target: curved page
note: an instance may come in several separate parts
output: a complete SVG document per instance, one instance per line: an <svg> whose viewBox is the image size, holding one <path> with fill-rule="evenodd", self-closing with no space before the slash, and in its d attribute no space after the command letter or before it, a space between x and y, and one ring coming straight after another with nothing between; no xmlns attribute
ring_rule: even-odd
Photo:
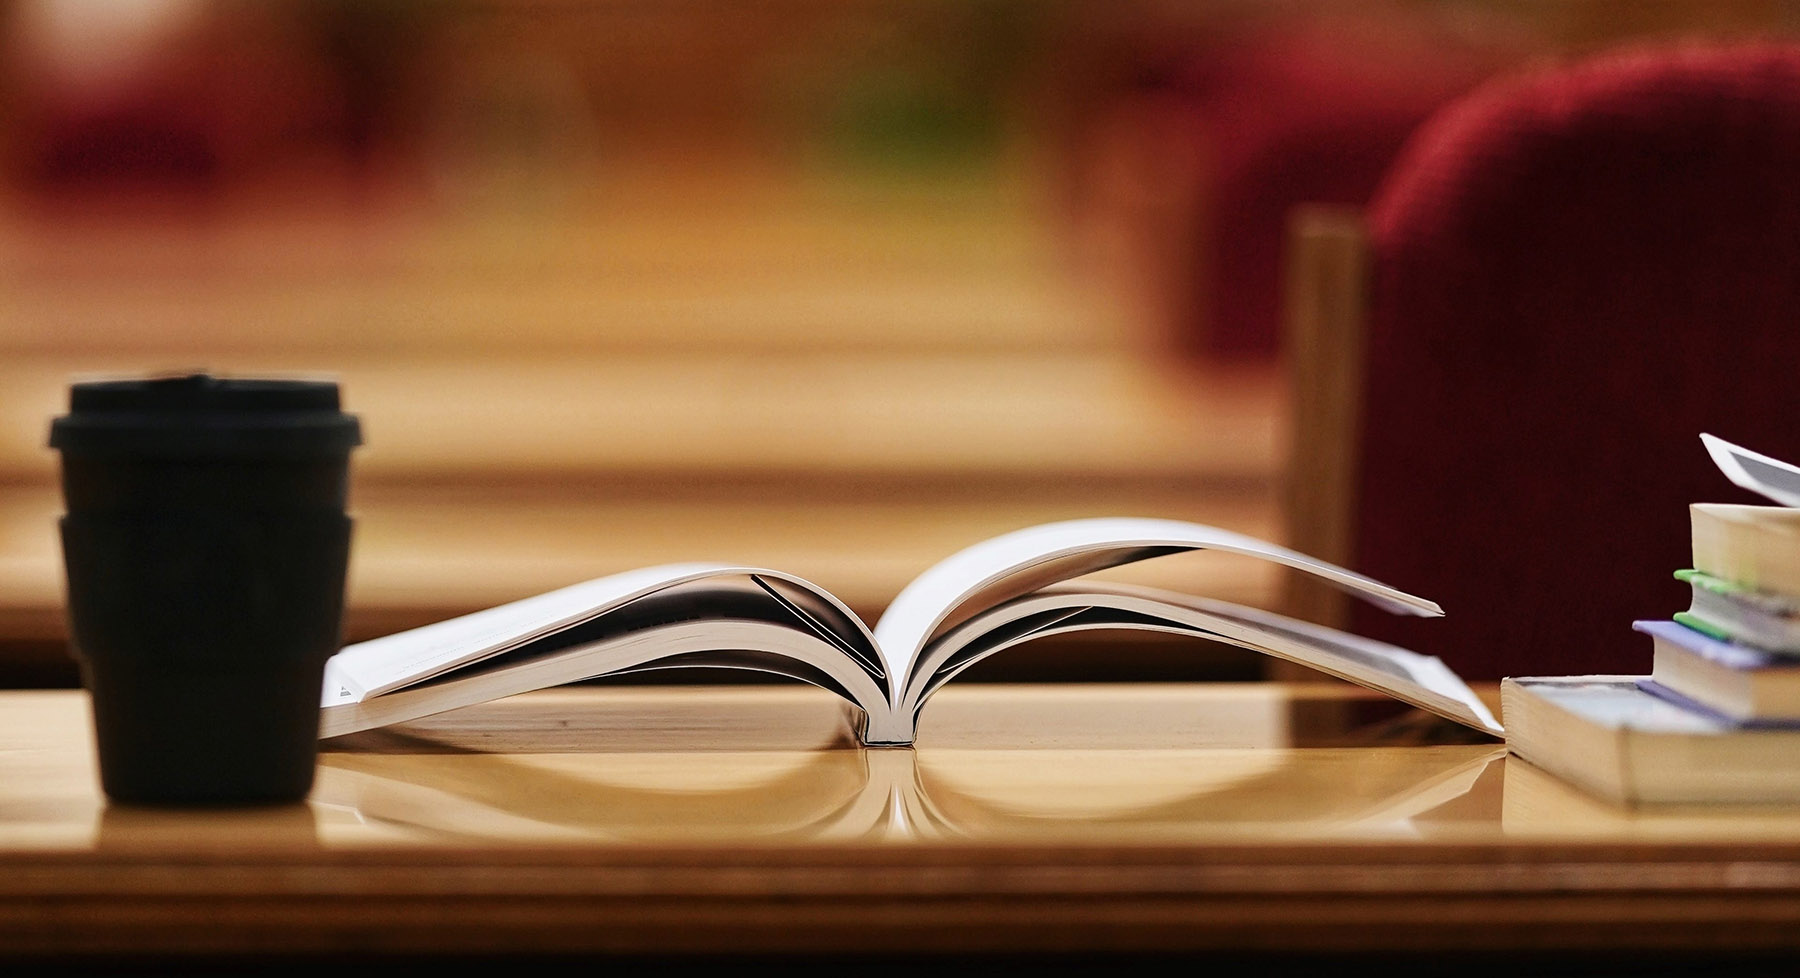
<svg viewBox="0 0 1800 978"><path fill-rule="evenodd" d="M1704 446L1717 466L1733 484L1757 493L1784 506L1800 508L1800 467L1744 448L1707 433L1701 433L1701 438Z"/></svg>
<svg viewBox="0 0 1800 978"><path fill-rule="evenodd" d="M891 737L892 715L883 686L828 640L796 624L742 620L686 621L625 633L606 640L568 647L550 647L521 658L501 656L383 695L327 706L321 711L320 738L327 738L428 716L522 692L649 669L722 666L780 674L828 689L864 712L864 730Z"/></svg>
<svg viewBox="0 0 1800 978"><path fill-rule="evenodd" d="M890 676L899 677L902 689L920 678L912 675L912 661L939 627L958 624L973 609L981 609L1056 582L1153 557L1201 549L1211 549L1263 558L1319 576L1355 595L1396 613L1432 616L1443 614L1438 604L1407 593L1347 569L1250 536L1207 525L1173 520L1125 517L1082 519L1034 526L982 541L939 562L908 584L887 608L873 632Z"/></svg>
<svg viewBox="0 0 1800 978"><path fill-rule="evenodd" d="M842 602L809 582L779 571L723 564L686 563L655 566L595 579L488 609L345 647L327 662L322 704L327 707L357 701L426 680L619 610L648 595L707 578L757 578L769 595L779 600L797 620L879 677L879 659L871 633ZM768 581L780 582L779 588L768 587Z"/></svg>
<svg viewBox="0 0 1800 978"><path fill-rule="evenodd" d="M1270 654L1390 695L1400 700L1488 734L1503 736L1503 729L1487 707L1464 682L1435 657L1270 612L1216 600L1154 589L1100 584L1052 586L1001 605L945 634L920 656L919 671L930 679L916 683L895 711L914 719L928 696L962 670L994 653L1046 636L1095 629L1138 629L1194 635ZM1025 628L1007 628L1013 622L1025 623Z"/></svg>

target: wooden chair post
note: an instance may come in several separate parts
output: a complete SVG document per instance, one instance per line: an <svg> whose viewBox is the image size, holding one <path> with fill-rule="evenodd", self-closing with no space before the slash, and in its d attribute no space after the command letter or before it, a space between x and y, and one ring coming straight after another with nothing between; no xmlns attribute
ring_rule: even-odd
<svg viewBox="0 0 1800 978"><path fill-rule="evenodd" d="M1360 211L1338 207L1305 207L1294 210L1288 227L1283 324L1286 362L1291 384L1292 409L1282 499L1286 539L1297 551L1349 566L1353 542L1354 491L1366 321L1368 254L1366 228ZM1343 628L1348 616L1348 595L1297 571L1284 576L1281 593L1282 610L1293 617Z"/></svg>

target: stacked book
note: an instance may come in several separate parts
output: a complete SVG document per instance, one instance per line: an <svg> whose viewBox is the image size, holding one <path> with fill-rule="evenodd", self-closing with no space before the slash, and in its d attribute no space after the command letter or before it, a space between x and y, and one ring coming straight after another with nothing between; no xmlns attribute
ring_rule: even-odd
<svg viewBox="0 0 1800 978"><path fill-rule="evenodd" d="M1766 505L1696 503L1689 506L1693 565L1675 572L1691 588L1690 606L1666 619L1637 621L1631 627L1649 637L1648 670L1642 675L1509 678L1502 682L1502 719L1510 752L1592 792L1622 803L1800 803L1800 468L1703 434L1705 448L1731 481L1773 501Z"/></svg>

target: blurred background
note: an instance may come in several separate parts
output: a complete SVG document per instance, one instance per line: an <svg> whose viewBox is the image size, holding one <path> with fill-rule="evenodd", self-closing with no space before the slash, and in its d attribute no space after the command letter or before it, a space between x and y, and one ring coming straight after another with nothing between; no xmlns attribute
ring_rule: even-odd
<svg viewBox="0 0 1800 978"><path fill-rule="evenodd" d="M1296 204L1364 204L1412 129L1444 103L1494 75L1650 38L1790 35L1800 24L1800 4L1755 0L1364 0L1354 3L1019 0L264 0L3 0L0 13L0 621L14 684L67 682L49 419L64 408L67 383L89 375L196 370L331 375L365 426L351 501L359 519L347 636L354 640L627 568L689 558L743 561L809 576L870 617L928 564L980 538L1051 518L1125 514L1195 519L1278 541L1289 399L1280 338L1283 230ZM1277 584L1270 567L1190 554L1115 573L1269 607ZM1193 673L1200 666L1149 641L1108 659L1111 678ZM1231 677L1259 666L1223 653L1204 668ZM1061 675L1104 672L1091 658Z"/></svg>

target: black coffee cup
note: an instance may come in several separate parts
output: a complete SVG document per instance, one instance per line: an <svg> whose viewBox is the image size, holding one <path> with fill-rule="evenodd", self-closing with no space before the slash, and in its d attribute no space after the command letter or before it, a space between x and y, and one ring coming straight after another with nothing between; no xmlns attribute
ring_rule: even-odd
<svg viewBox="0 0 1800 978"><path fill-rule="evenodd" d="M362 441L358 419L341 411L337 384L317 380L218 377L196 374L73 383L68 413L52 421L49 444L60 452L65 515L60 519L72 649L91 700L102 789L115 802L164 805L280 804L304 799L314 783L324 661L340 647L351 528L347 507L350 453Z"/></svg>

